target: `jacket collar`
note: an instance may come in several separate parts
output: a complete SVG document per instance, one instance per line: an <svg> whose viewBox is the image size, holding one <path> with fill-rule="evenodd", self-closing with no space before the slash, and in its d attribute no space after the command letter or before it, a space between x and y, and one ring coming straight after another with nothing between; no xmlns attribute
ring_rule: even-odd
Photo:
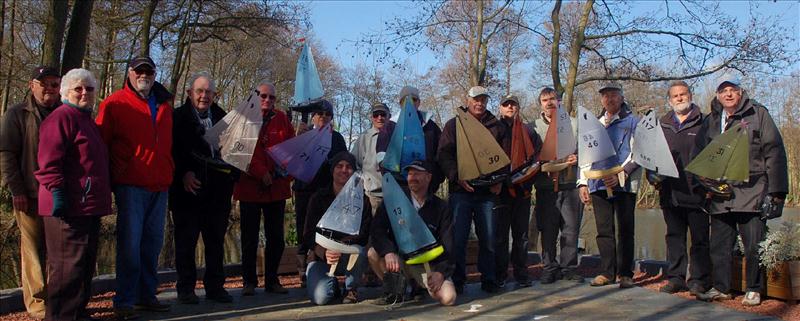
<svg viewBox="0 0 800 321"><path fill-rule="evenodd" d="M690 112L681 129L689 128L691 127L702 118L702 113L700 112L700 108L696 104L692 103ZM660 118L661 127L670 129L676 132L680 130L674 126L674 120L675 114L674 110L670 110L670 111Z"/></svg>
<svg viewBox="0 0 800 321"><path fill-rule="evenodd" d="M174 98L174 95L168 91L161 83L155 81L151 89L151 95L155 95L156 101L159 105ZM126 77L125 84L123 89L131 95L138 98L146 103L147 101L146 99L141 97L138 92L134 89L132 84L130 82L129 78Z"/></svg>
<svg viewBox="0 0 800 321"><path fill-rule="evenodd" d="M742 96L739 105L733 115L738 118L739 118L748 110L753 108L754 101L750 100L748 93L744 90L742 90ZM714 97L711 102L711 112L717 116L721 116L723 109L722 105L716 97Z"/></svg>

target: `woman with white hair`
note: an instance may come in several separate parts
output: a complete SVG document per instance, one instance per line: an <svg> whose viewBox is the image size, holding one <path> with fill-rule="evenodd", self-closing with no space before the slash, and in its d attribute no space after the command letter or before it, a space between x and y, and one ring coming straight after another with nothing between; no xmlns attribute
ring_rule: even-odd
<svg viewBox="0 0 800 321"><path fill-rule="evenodd" d="M108 152L92 117L95 101L96 81L92 73L84 69L73 69L63 76L60 91L63 104L57 108L41 123L38 156L39 169L35 173L39 185L39 215L43 217L48 269L46 320L69 320L90 319L86 306L91 295L91 282L95 266L101 216L111 214L111 200Z"/></svg>

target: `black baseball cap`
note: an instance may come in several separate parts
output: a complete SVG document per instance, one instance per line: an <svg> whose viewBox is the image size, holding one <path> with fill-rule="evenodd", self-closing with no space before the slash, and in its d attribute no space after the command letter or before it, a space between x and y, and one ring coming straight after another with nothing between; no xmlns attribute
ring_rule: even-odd
<svg viewBox="0 0 800 321"><path fill-rule="evenodd" d="M404 170L413 169L414 169L431 173L433 170L433 166L430 162L421 160L414 160L416 161L412 161L409 165L405 166Z"/></svg>
<svg viewBox="0 0 800 321"><path fill-rule="evenodd" d="M148 66L152 69L154 70L156 69L155 64L151 58L147 56L139 56L130 60L129 64L129 68L136 69L142 66Z"/></svg>
<svg viewBox="0 0 800 321"><path fill-rule="evenodd" d="M59 72L54 68L47 66L37 66L37 67L33 69L31 76L31 80L41 80L44 78L49 76L61 78L61 76Z"/></svg>

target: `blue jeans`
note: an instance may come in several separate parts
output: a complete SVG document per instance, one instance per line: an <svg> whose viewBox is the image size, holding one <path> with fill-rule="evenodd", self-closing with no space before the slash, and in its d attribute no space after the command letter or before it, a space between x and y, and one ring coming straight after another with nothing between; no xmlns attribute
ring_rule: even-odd
<svg viewBox="0 0 800 321"><path fill-rule="evenodd" d="M475 231L479 242L478 269L481 274L481 282L495 282L496 276L494 239L495 241L495 220L493 214L496 196L491 194L457 193L451 193L449 200L449 205L452 210L454 223L455 270L452 278L455 285L460 286L464 284L466 280L465 264L466 258L466 247L469 236L470 226L474 219Z"/></svg>
<svg viewBox="0 0 800 321"><path fill-rule="evenodd" d="M168 192L151 192L140 187L125 185L118 185L113 188L118 211L116 225L116 294L113 300L115 307L130 307L138 303L150 303L156 301L156 291L158 284L157 272L158 260L163 244L165 218Z"/></svg>
<svg viewBox="0 0 800 321"><path fill-rule="evenodd" d="M325 305L330 303L335 297L340 296L338 281L336 278L327 275L330 269L330 265L323 261L314 261L309 263L306 271L307 283L307 293L312 303L316 305ZM365 248L358 256L356 262L351 271L345 271L350 257L349 253L342 255L335 271L335 275L345 275L345 290L357 289L367 266L367 253Z"/></svg>

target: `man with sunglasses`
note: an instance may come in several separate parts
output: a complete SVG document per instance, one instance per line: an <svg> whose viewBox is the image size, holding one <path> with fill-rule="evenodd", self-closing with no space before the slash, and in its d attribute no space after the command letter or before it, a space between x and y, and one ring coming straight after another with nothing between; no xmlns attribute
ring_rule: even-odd
<svg viewBox="0 0 800 321"><path fill-rule="evenodd" d="M304 230L310 198L312 194L321 189L330 185L332 181L331 166L330 161L333 156L342 151L347 151L346 143L342 135L337 130L332 130L332 134L331 149L327 156L327 162L323 163L310 183L306 183L298 180L294 181L292 188L295 194L295 219L298 241L298 270L302 270L301 275L301 285L305 287L305 271L308 251L313 249L315 242L313 238L309 239L305 239L302 232ZM318 105L317 103L311 113L311 123L314 128L318 129L323 127L332 121L333 115L333 106L328 100L322 100ZM311 129L306 123L300 123L297 130L299 135Z"/></svg>
<svg viewBox="0 0 800 321"><path fill-rule="evenodd" d="M44 319L46 294L45 287L44 239L42 218L38 215L38 183L34 175L37 165L39 133L40 124L53 110L61 104L59 95L61 77L56 69L40 65L33 70L29 86L31 92L26 101L10 107L6 112L0 126L0 173L2 173L2 185L8 188L12 195L13 212L20 230L20 243L23 298L26 309L32 318Z"/></svg>
<svg viewBox="0 0 800 321"><path fill-rule="evenodd" d="M277 169L274 162L267 152L269 148L294 137L294 129L285 113L276 108L276 89L271 83L263 82L257 88L259 93L260 107L263 122L248 170L244 172L234 188L233 198L240 201L240 225L241 235L243 288L242 295L247 296L254 295L258 282L256 271L256 263L260 226L263 218L265 240L264 263L265 292L272 293L285 294L289 291L282 287L277 276L277 272L284 249L284 220L286 199L291 198L290 178Z"/></svg>
<svg viewBox="0 0 800 321"><path fill-rule="evenodd" d="M112 185L118 211L116 226L117 247L116 260L116 294L113 300L116 318L125 320L137 318L136 310L164 312L169 310L170 306L159 302L156 297L158 259L162 246L168 193L173 177L174 165L172 155L172 108L174 96L155 80L156 67L151 57L141 56L130 60L126 73L127 77L122 89L115 92L101 103L96 121L109 151Z"/></svg>
<svg viewBox="0 0 800 321"><path fill-rule="evenodd" d="M370 112L372 127L359 135L356 141L351 148L351 152L356 158L356 166L363 172L364 187L373 209L373 216L382 201L382 179L377 157L377 144L378 136L381 130L386 127L387 123L393 123L388 119L392 116L389 109L384 103L377 103L372 105Z"/></svg>

